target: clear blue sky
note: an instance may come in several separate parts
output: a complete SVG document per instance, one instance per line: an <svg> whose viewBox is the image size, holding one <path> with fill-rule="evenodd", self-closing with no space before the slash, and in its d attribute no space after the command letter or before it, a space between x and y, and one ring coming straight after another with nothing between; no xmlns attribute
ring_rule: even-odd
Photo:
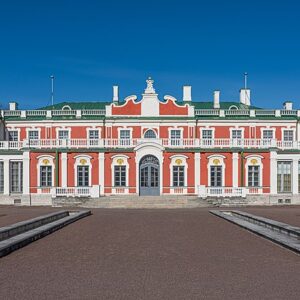
<svg viewBox="0 0 300 300"><path fill-rule="evenodd" d="M166 94L171 94L178 98L182 97L182 84L192 84L193 99L199 101L211 100L213 89L221 89L221 100L227 101L238 100L238 90L243 86L243 71L249 72L249 85L252 90L252 103L259 106L270 107L281 107L283 101L292 100L300 109L300 2L295 0L275 1L261 0L237 1L189 1L164 0L140 1L94 1L90 0L80 1L17 1L1 1L0 14L0 100L3 109L7 106L8 101L15 100L24 108L32 108L48 104L50 100L50 75L54 74L56 78L55 101L109 101L112 96L112 84L119 84L121 97L133 94L139 95L143 92L146 76L151 75L155 81L154 85L161 98Z"/></svg>

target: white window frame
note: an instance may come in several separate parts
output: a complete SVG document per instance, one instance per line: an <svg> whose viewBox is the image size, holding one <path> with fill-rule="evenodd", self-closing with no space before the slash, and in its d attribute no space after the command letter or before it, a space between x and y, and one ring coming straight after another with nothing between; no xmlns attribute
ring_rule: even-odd
<svg viewBox="0 0 300 300"><path fill-rule="evenodd" d="M74 157L75 161L74 168L74 173L75 179L74 177L75 187L79 187L78 184L78 166L88 166L89 168L89 183L88 187L91 187L92 185L92 162L91 164L92 157L88 155L78 155ZM81 161L83 159L87 162L84 164L82 164ZM80 188L84 188L84 186L80 186Z"/></svg>
<svg viewBox="0 0 300 300"><path fill-rule="evenodd" d="M295 128L282 128L282 141L285 142L294 142L295 140ZM293 133L293 137L292 141L285 141L284 138L284 133L287 131L292 131Z"/></svg>
<svg viewBox="0 0 300 300"><path fill-rule="evenodd" d="M264 182L263 181L263 164L262 162L263 156L257 155L249 155L245 157L246 160L244 174L245 172L245 186L249 188L258 188L256 187L248 187L248 166L258 166L260 167L259 172L259 183L260 187L263 187ZM251 162L254 158L257 162L258 163L254 164Z"/></svg>
<svg viewBox="0 0 300 300"><path fill-rule="evenodd" d="M54 157L49 155L41 155L37 157L38 161L37 166L37 186L39 189L48 188L50 187L41 187L41 180L40 167L43 166L51 166L52 168L52 187L54 187L55 183L55 170ZM48 160L49 162L49 164L44 164L43 160Z"/></svg>
<svg viewBox="0 0 300 300"><path fill-rule="evenodd" d="M68 140L71 139L71 128L69 127L57 127L56 130L56 139L59 140L67 140L65 139L60 139L59 136L59 132L62 131L68 131Z"/></svg>
<svg viewBox="0 0 300 300"><path fill-rule="evenodd" d="M112 190L112 194L116 194L117 192L117 190L124 190L124 194L128 194L129 192L129 165L128 161L129 157L125 155L113 155L115 156L111 157L112 161L111 166L111 170L112 178L111 176ZM126 186L124 187L116 187L114 186L115 180L115 173L114 168L116 166L125 166L126 168ZM123 162L124 163L120 164L118 162L119 159L123 160Z"/></svg>
<svg viewBox="0 0 300 300"><path fill-rule="evenodd" d="M213 166L221 166L222 168L222 178L221 183L222 181L222 187L225 187L225 178L226 166L224 160L226 157L222 155L215 155L215 154L207 157L208 161L207 168L208 187L211 187L211 180L210 167ZM221 162L218 165L214 164L213 160L217 159Z"/></svg>
<svg viewBox="0 0 300 300"><path fill-rule="evenodd" d="M37 131L38 133L38 138L33 140L39 140L41 137L41 128L26 128L26 138L29 142L29 135L31 131Z"/></svg>
<svg viewBox="0 0 300 300"><path fill-rule="evenodd" d="M21 129L20 128L16 128L12 127L10 128L8 128L7 133L7 139L9 142L9 132L13 132L11 131L17 132L17 138L18 140L14 142L20 141L20 133Z"/></svg>

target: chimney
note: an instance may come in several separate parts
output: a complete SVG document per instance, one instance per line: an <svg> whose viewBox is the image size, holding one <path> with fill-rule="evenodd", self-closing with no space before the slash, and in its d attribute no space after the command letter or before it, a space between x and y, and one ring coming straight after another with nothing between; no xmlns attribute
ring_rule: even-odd
<svg viewBox="0 0 300 300"><path fill-rule="evenodd" d="M219 90L215 90L214 93L214 97L213 108L218 109L220 108L220 92Z"/></svg>
<svg viewBox="0 0 300 300"><path fill-rule="evenodd" d="M285 110L293 110L293 102L289 101L285 101L287 102L284 102L283 107Z"/></svg>
<svg viewBox="0 0 300 300"><path fill-rule="evenodd" d="M9 105L9 110L14 111L18 109L18 103L16 102L10 102Z"/></svg>
<svg viewBox="0 0 300 300"><path fill-rule="evenodd" d="M240 103L243 104L250 106L251 105L250 96L250 89L248 89L242 88L244 89L240 89Z"/></svg>
<svg viewBox="0 0 300 300"><path fill-rule="evenodd" d="M193 87L189 86L183 86L183 101L188 102L192 101L191 92L191 88Z"/></svg>
<svg viewBox="0 0 300 300"><path fill-rule="evenodd" d="M118 92L118 86L113 86L113 102L118 102L119 101Z"/></svg>

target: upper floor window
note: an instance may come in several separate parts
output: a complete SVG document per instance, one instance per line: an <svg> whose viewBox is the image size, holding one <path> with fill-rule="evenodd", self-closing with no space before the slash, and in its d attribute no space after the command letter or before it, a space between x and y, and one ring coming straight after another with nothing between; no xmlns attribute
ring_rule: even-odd
<svg viewBox="0 0 300 300"><path fill-rule="evenodd" d="M202 132L202 139L212 139L213 137L213 130L209 129L203 129Z"/></svg>
<svg viewBox="0 0 300 300"><path fill-rule="evenodd" d="M150 129L149 129L145 132L144 137L144 138L149 139L154 139L156 138L156 134L154 130Z"/></svg>
<svg viewBox="0 0 300 300"><path fill-rule="evenodd" d="M294 139L294 131L292 130L284 130L283 133L283 140L286 141L293 141Z"/></svg>
<svg viewBox="0 0 300 300"><path fill-rule="evenodd" d="M39 139L39 134L38 130L29 130L28 133L28 139L31 140L35 140Z"/></svg>
<svg viewBox="0 0 300 300"><path fill-rule="evenodd" d="M9 141L18 141L18 131L16 130L9 130L8 133Z"/></svg>
<svg viewBox="0 0 300 300"><path fill-rule="evenodd" d="M175 129L174 129L170 131L171 145L174 146L178 145L180 144L181 134L181 130Z"/></svg>
<svg viewBox="0 0 300 300"><path fill-rule="evenodd" d="M263 130L263 134L262 138L265 139L271 139L275 138L273 136L273 130L269 130L270 129L266 130Z"/></svg>
<svg viewBox="0 0 300 300"><path fill-rule="evenodd" d="M69 139L69 131L67 130L59 130L58 133L58 139Z"/></svg>
<svg viewBox="0 0 300 300"><path fill-rule="evenodd" d="M99 130L89 130L89 139L99 139Z"/></svg>
<svg viewBox="0 0 300 300"><path fill-rule="evenodd" d="M130 130L125 129L121 129L123 130L120 130L120 139L130 139Z"/></svg>
<svg viewBox="0 0 300 300"><path fill-rule="evenodd" d="M234 139L242 139L242 130L240 129L234 129L233 131L232 129L231 138Z"/></svg>

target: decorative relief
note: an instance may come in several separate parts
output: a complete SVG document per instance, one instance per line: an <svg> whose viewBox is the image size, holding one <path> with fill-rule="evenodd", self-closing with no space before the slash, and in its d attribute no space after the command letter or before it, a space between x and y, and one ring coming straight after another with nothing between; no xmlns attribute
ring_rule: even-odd
<svg viewBox="0 0 300 300"><path fill-rule="evenodd" d="M182 164L182 160L180 159L176 159L175 162L177 165L181 165Z"/></svg>
<svg viewBox="0 0 300 300"><path fill-rule="evenodd" d="M80 164L82 165L86 165L87 162L86 159L80 159Z"/></svg>
<svg viewBox="0 0 300 300"><path fill-rule="evenodd" d="M124 162L124 160L122 159L117 159L117 163L118 165L122 165Z"/></svg>
<svg viewBox="0 0 300 300"><path fill-rule="evenodd" d="M220 164L220 160L218 159L214 159L213 162L214 165L219 165Z"/></svg>
<svg viewBox="0 0 300 300"><path fill-rule="evenodd" d="M49 164L49 160L47 159L43 159L42 163L45 165L48 165Z"/></svg>

